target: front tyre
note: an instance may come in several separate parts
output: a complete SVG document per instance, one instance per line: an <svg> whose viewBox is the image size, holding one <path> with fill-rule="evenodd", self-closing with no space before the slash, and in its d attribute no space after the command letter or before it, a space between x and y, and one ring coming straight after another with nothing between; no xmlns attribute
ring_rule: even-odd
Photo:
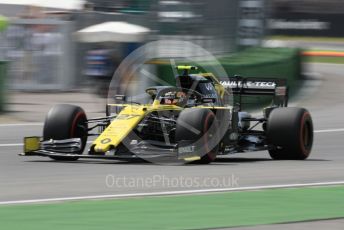
<svg viewBox="0 0 344 230"><path fill-rule="evenodd" d="M81 144L81 150L77 154L82 154L87 142L87 118L85 113L83 109L77 106L65 104L59 104L50 109L46 117L43 130L43 140L49 140L51 139L56 140L60 140L72 138L80 138L82 143ZM73 157L53 156L52 159L60 161L73 161L78 159L78 157Z"/></svg>
<svg viewBox="0 0 344 230"><path fill-rule="evenodd" d="M313 124L312 119L310 113L306 109L302 108L288 108L277 108L272 111L268 119L267 126L267 138L268 144L274 145L274 149L269 150L270 155L272 159L281 160L303 160L309 157L312 148L313 142Z"/></svg>
<svg viewBox="0 0 344 230"><path fill-rule="evenodd" d="M182 111L179 116L177 121L176 132L175 138L177 143L179 144L185 141L189 143L193 146L195 146L195 151L202 158L194 163L207 164L215 160L218 150L219 145L219 141L217 137L217 120L214 114L211 110L207 109L195 108L190 108Z"/></svg>

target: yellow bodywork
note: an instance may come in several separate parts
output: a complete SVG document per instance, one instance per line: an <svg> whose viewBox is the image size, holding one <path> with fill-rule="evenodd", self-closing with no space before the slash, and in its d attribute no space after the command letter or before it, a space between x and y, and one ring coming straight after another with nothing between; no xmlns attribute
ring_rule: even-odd
<svg viewBox="0 0 344 230"><path fill-rule="evenodd" d="M110 104L110 106L122 106L124 107L121 111L111 123L93 143L92 145L95 152L103 153L119 145L123 140L130 132L136 128L136 127L142 120L148 114L154 111L173 110L180 110L183 108L173 105L160 105L159 100L154 100L153 105L144 105L122 104L118 105L114 104Z"/></svg>
<svg viewBox="0 0 344 230"><path fill-rule="evenodd" d="M102 133L93 143L95 152L105 152L110 150L111 146L115 147L119 145L124 138L130 133L145 116L147 112L143 106L126 106L118 115Z"/></svg>
<svg viewBox="0 0 344 230"><path fill-rule="evenodd" d="M33 137L24 137L24 153L26 153L38 150L40 149L40 137L36 136L31 136Z"/></svg>
<svg viewBox="0 0 344 230"><path fill-rule="evenodd" d="M152 104L146 105L122 104L111 104L108 106L119 106L124 107L121 111L106 129L102 133L102 134L95 139L92 144L94 151L100 153L104 153L108 151L112 148L117 147L130 132L135 129L140 122L150 113L156 111L179 110L183 110L183 108L175 105L161 105L158 100L154 100ZM201 108L218 109L216 110L225 109L230 109L230 107L222 107L200 106L196 107Z"/></svg>
<svg viewBox="0 0 344 230"><path fill-rule="evenodd" d="M177 70L197 70L198 68L199 67L187 65L178 65L177 68Z"/></svg>
<svg viewBox="0 0 344 230"><path fill-rule="evenodd" d="M224 87L216 77L211 73L200 73L200 75L206 78L211 79L214 83L215 90L216 90L221 99L223 99L224 96L226 92L226 89ZM228 95L228 92L227 93Z"/></svg>
<svg viewBox="0 0 344 230"><path fill-rule="evenodd" d="M100 153L104 153L108 151L112 148L117 147L131 131L135 129L140 122L150 113L155 111L174 110L180 110L184 109L175 105L162 105L159 100L154 100L152 104L146 105L124 104L111 104L108 106L120 107L124 107L121 111L111 123L92 144L94 151ZM225 88L221 84L215 76L211 73L201 73L200 75L206 78L211 79L214 83L215 88L219 96L223 98L226 92ZM214 107L208 106L195 106L201 108L206 108L220 110L227 110L232 108L230 107L222 107L218 106ZM178 66L177 69L180 70L197 70L197 67L189 66Z"/></svg>

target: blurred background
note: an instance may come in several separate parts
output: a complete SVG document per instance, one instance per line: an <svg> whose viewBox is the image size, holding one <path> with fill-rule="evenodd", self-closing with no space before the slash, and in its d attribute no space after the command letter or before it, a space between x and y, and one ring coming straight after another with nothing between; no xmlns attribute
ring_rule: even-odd
<svg viewBox="0 0 344 230"><path fill-rule="evenodd" d="M189 41L207 50L217 58L230 76L236 74L252 77L274 77L287 78L289 86L296 92L303 78L302 63L316 57L327 59L329 55L311 53L307 51L339 49L344 32L341 27L341 22L344 17L344 7L339 0L212 0L170 0L62 0L58 1L16 0L0 0L0 109L3 115L26 121L38 120L43 117L34 113L47 111L46 106L59 102L76 103L92 103L84 105L96 113L102 110L99 106L94 109L94 104L98 104L98 98L106 97L109 83L115 71L122 60L134 50L146 43L157 40L176 40ZM159 59L150 70L157 76L168 79L174 74L169 64ZM183 49L175 58L179 56L191 58L201 55L191 50ZM164 47L157 47L160 59L164 59ZM179 47L168 47L173 50ZM307 40L310 36L314 41Z"/></svg>

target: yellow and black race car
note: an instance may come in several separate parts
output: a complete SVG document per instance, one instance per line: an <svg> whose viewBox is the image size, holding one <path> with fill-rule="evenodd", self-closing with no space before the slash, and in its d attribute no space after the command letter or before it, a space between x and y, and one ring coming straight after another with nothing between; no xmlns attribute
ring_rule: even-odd
<svg viewBox="0 0 344 230"><path fill-rule="evenodd" d="M108 104L106 116L99 118L87 119L85 112L78 106L63 104L54 106L48 113L44 124L43 137L24 137L24 156L46 156L56 160L76 160L80 158L119 159L126 160L140 159L149 160L157 160L167 162L190 162L209 163L220 155L251 151L268 150L272 159L289 159L302 160L307 158L311 151L313 140L313 126L310 114L305 108L288 108L288 91L284 81L276 79L260 79L236 77L220 81L211 73L190 74L198 67L190 66L177 66L184 72L176 77L177 86L158 86L146 88L146 92L152 102L148 104L142 104L126 100L126 95L117 95L115 99L121 103ZM242 96L265 95L273 97L271 106L265 108L261 117L254 117L249 113L242 111ZM87 154L83 154L89 136L97 136L90 144Z"/></svg>

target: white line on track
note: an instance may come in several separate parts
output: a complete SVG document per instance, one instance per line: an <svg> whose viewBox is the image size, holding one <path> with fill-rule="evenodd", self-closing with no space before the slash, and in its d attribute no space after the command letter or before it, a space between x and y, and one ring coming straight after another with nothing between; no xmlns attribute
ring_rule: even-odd
<svg viewBox="0 0 344 230"><path fill-rule="evenodd" d="M344 132L344 128L339 128L341 129L329 129L319 130L315 130L314 133L324 133L339 132Z"/></svg>
<svg viewBox="0 0 344 230"><path fill-rule="evenodd" d="M37 123L39 122L35 123L34 122L32 123L25 123L9 124L0 124L0 127L7 127L24 126L43 126L43 123ZM322 133L339 132L344 132L344 128L339 128L337 129L332 129L316 130L313 132L317 133ZM21 145L19 144L8 144L11 145L15 146L17 145ZM0 146L1 148L1 144Z"/></svg>
<svg viewBox="0 0 344 230"><path fill-rule="evenodd" d="M23 143L15 143L11 144L0 144L0 147L10 147L23 146Z"/></svg>
<svg viewBox="0 0 344 230"><path fill-rule="evenodd" d="M344 129L322 129L320 130L314 130L314 133L329 133L340 132L344 132ZM3 147L10 147L23 146L23 143L13 143L11 144L0 144L0 148ZM87 143L91 143L94 141L87 141ZM22 125L20 124L15 124L18 125ZM1 128L1 124L0 126Z"/></svg>
<svg viewBox="0 0 344 230"><path fill-rule="evenodd" d="M207 193L224 192L245 191L260 190L267 189L290 188L305 187L326 186L343 185L344 181L335 181L333 182L322 182L308 183L292 184L276 185L254 186L243 187L227 188L202 189L192 190L169 191L159 192L135 193L124 194L102 195L85 196L65 197L56 198L36 199L25 200L5 201L0 202L0 206L1 205L25 204L54 202L71 201L79 200L102 199L127 198L134 197L159 196L179 195L200 194Z"/></svg>
<svg viewBox="0 0 344 230"><path fill-rule="evenodd" d="M325 133L340 132L344 132L344 128L339 128L341 129L329 129L319 130L315 130L314 133ZM10 147L23 146L23 143L12 143L8 144L0 144L0 147ZM86 143L91 143L94 141L89 141ZM20 124L15 124L18 125L22 125ZM1 124L0 126L1 128Z"/></svg>
<svg viewBox="0 0 344 230"><path fill-rule="evenodd" d="M23 126L41 126L44 124L42 123L19 123L15 124L0 124L0 127L8 127Z"/></svg>

